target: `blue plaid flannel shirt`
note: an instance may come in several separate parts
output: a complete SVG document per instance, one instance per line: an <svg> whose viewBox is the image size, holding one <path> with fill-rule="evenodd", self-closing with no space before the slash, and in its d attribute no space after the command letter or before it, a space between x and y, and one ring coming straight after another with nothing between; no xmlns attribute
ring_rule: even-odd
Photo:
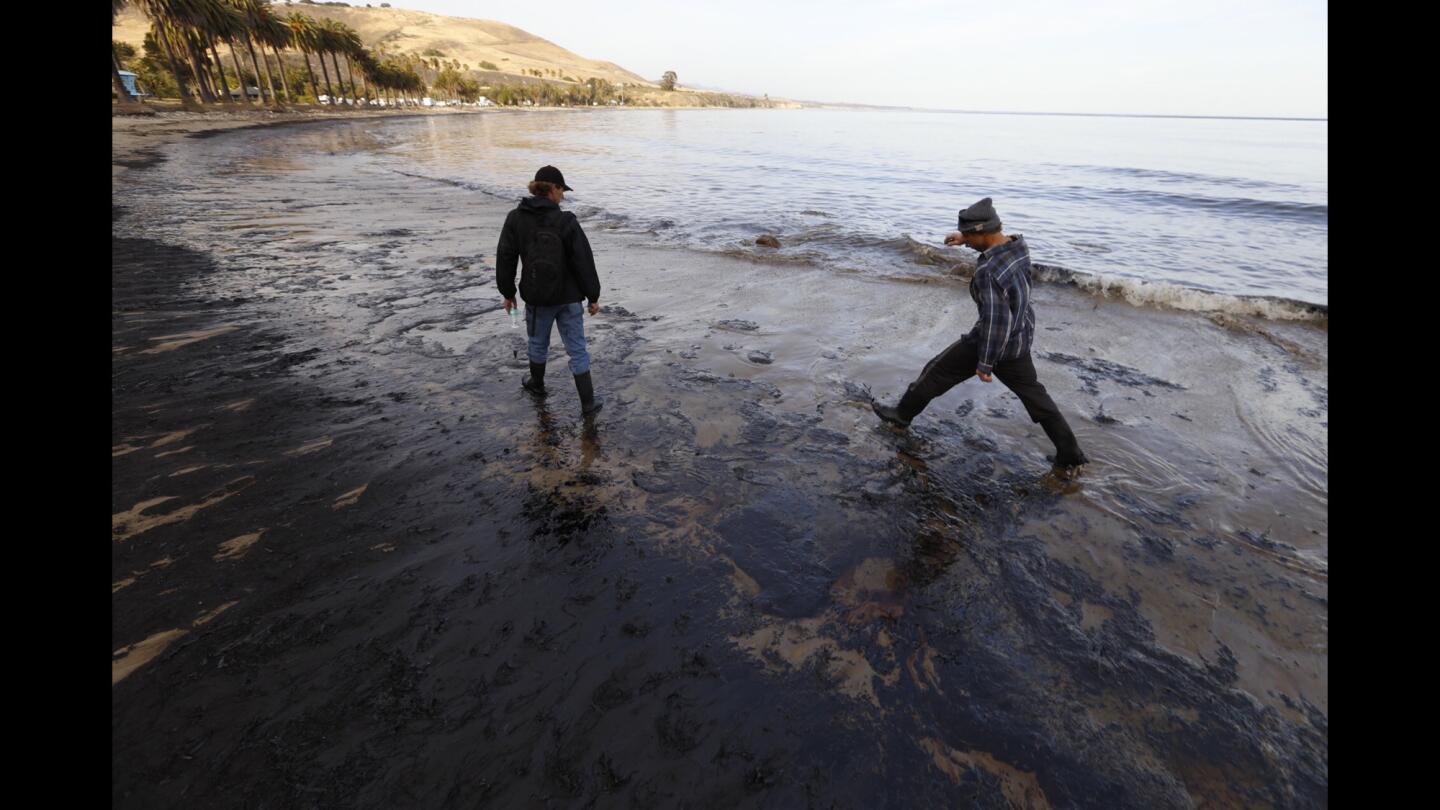
<svg viewBox="0 0 1440 810"><path fill-rule="evenodd" d="M1007 242L982 252L970 285L970 293L979 310L979 319L968 335L977 341L979 358L977 370L989 374L997 362L1018 358L1030 352L1036 320L1030 301L1030 278L1031 266L1028 248L1022 236L1016 235Z"/></svg>

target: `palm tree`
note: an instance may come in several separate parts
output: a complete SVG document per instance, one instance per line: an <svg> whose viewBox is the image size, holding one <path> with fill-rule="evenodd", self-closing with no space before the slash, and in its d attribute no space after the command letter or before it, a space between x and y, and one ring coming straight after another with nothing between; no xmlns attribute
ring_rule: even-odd
<svg viewBox="0 0 1440 810"><path fill-rule="evenodd" d="M373 62L366 67L369 79L379 95L385 99L389 104L393 105L395 92L399 87L398 72L389 59L382 62Z"/></svg>
<svg viewBox="0 0 1440 810"><path fill-rule="evenodd" d="M178 23L171 26L171 35L184 48L203 103L213 104L217 100L213 85L213 77L204 69L204 63L209 61L209 57L204 55L204 44L200 39L196 29L185 23Z"/></svg>
<svg viewBox="0 0 1440 810"><path fill-rule="evenodd" d="M161 0L167 8L166 22L169 27L168 35L188 52L190 64L203 102L213 103L216 95L211 78L204 68L204 64L212 58L204 53L208 46L214 55L214 66L221 71L221 84L224 84L220 60L213 46L216 35L225 29L227 22L224 11L219 0Z"/></svg>
<svg viewBox="0 0 1440 810"><path fill-rule="evenodd" d="M289 30L289 39L300 51L300 55L305 57L305 75L310 76L310 89L315 93L315 101L320 101L320 85L315 84L315 72L310 65L310 53L314 45L310 30L314 29L315 21L299 12L290 12L284 21Z"/></svg>
<svg viewBox="0 0 1440 810"><path fill-rule="evenodd" d="M339 85L342 96L346 95L343 77L340 70L337 54L348 46L340 24L332 19L327 18L320 23L322 40L325 44L324 50L330 54L335 69L336 79ZM354 97L353 85L349 97Z"/></svg>
<svg viewBox="0 0 1440 810"><path fill-rule="evenodd" d="M217 40L224 39L231 54L241 97L247 104L252 104L241 64L235 49L235 41L241 37L245 22L243 16L234 6L221 2L216 2L207 20L207 26L204 32L219 69L220 84L226 101L231 102L230 92L224 76L224 68L218 53Z"/></svg>
<svg viewBox="0 0 1440 810"><path fill-rule="evenodd" d="M123 105L128 105L134 103L120 76L120 61L112 39L112 77L117 95L118 102ZM112 28L115 24L118 15L128 0L112 0Z"/></svg>
<svg viewBox="0 0 1440 810"><path fill-rule="evenodd" d="M156 20L151 26L149 33L152 39L160 43L166 54L168 64L172 72L172 76L175 80L182 107L189 109L193 108L195 104L190 91L190 86L180 68L173 48L165 33L165 26Z"/></svg>
<svg viewBox="0 0 1440 810"><path fill-rule="evenodd" d="M209 74L202 70L199 57L197 55L193 32L184 22L177 18L165 20L158 25L166 40L173 43L180 62L188 68L196 96L202 104L213 103L215 99L211 90Z"/></svg>
<svg viewBox="0 0 1440 810"><path fill-rule="evenodd" d="M193 12L193 3L188 0L133 0L134 4L153 22L151 31L155 38L164 48L170 68L180 94L182 105L188 109L193 108L194 104L188 89L190 85L182 74L176 54L176 43L172 41L172 35L178 33L181 22L189 13ZM203 84L196 88L203 100L204 96Z"/></svg>
<svg viewBox="0 0 1440 810"><path fill-rule="evenodd" d="M330 69L325 58L332 46L332 37L325 25L327 21L323 18L316 18L310 33L317 58L321 65L327 93L331 100L332 105L337 103L338 96L334 91L330 82ZM340 78L337 71L335 82L340 85ZM341 84L341 92L343 95L343 84Z"/></svg>
<svg viewBox="0 0 1440 810"><path fill-rule="evenodd" d="M349 66L348 53L350 45L346 32L346 27L339 21L328 19L325 22L329 32L329 39L331 47L331 57L334 64L341 95L349 99L352 103L358 94L355 85L353 73ZM346 57L346 65L343 74L339 60L342 56ZM349 85L348 93L346 89L347 81Z"/></svg>
<svg viewBox="0 0 1440 810"><path fill-rule="evenodd" d="M293 33L285 23L266 5L258 5L259 13L256 26L256 39L261 43L263 56L263 47L268 44L274 53L282 79L281 86L284 91L287 103L293 103L291 92L283 58L280 53L280 48L289 48L293 42Z"/></svg>
<svg viewBox="0 0 1440 810"><path fill-rule="evenodd" d="M184 38L191 53L192 65L199 76L203 71L203 65L210 59L205 52L208 47L213 57L213 65L217 71L226 103L230 101L228 89L225 85L223 66L215 46L215 40L227 31L232 22L227 16L225 8L219 0L187 0L188 9L183 18ZM216 92L207 73L205 77L212 99Z"/></svg>
<svg viewBox="0 0 1440 810"><path fill-rule="evenodd" d="M326 29L323 22L315 21L311 30L312 42L317 54L317 58L321 65L327 92L332 105L339 103L330 83L329 69L325 61L325 55L330 52L332 45L332 37ZM337 65L336 83L340 82ZM343 94L343 83L340 88Z"/></svg>
<svg viewBox="0 0 1440 810"><path fill-rule="evenodd" d="M413 97L424 84L412 68L405 61L387 60L381 68L388 89L397 94L402 105L409 106L413 103Z"/></svg>
<svg viewBox="0 0 1440 810"><path fill-rule="evenodd" d="M362 94L368 101L373 90L378 90L379 86L376 80L379 64L374 55L367 49L360 47L354 57L355 62L359 67L363 85Z"/></svg>
<svg viewBox="0 0 1440 810"><path fill-rule="evenodd" d="M248 44L248 36L249 20L236 0L219 0L223 21L220 28L231 54L240 88L241 94L247 104L253 103L248 94L248 83L245 79L241 62L236 51L236 42L244 45ZM258 64L252 64L256 84L261 93L262 104L264 101L263 88L259 88L261 77Z"/></svg>
<svg viewBox="0 0 1440 810"><path fill-rule="evenodd" d="M363 41L357 31L342 23L336 22L337 40L341 46L340 51L346 58L347 70L350 80L353 97L358 99L360 92L356 89L354 64L365 52Z"/></svg>
<svg viewBox="0 0 1440 810"><path fill-rule="evenodd" d="M319 51L320 45L318 26L313 18L298 12L293 12L284 19L292 34L292 42L301 50L305 60L313 92L318 103L320 94L309 58L310 53ZM328 73L325 72L325 84L327 92L333 99L333 92L330 87ZM322 73L325 69L323 58L321 58Z"/></svg>
<svg viewBox="0 0 1440 810"><path fill-rule="evenodd" d="M262 15L269 13L268 5L257 0L229 0L240 15L244 23L240 30L242 41L249 54L258 86L261 78L261 60L257 57L253 42L258 36ZM264 80L269 89L269 98L265 96L265 86L260 86L262 101L266 103L277 103L278 99L268 61L264 63Z"/></svg>

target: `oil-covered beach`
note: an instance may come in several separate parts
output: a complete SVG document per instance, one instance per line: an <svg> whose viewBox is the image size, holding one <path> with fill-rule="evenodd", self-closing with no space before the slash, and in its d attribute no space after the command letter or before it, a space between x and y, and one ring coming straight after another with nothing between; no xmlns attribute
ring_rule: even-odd
<svg viewBox="0 0 1440 810"><path fill-rule="evenodd" d="M1242 246L1215 248L1216 276L1188 261L1122 261L1146 250L1201 256L1207 247L1161 231L1175 204L1282 234L1324 225L1324 207L1286 197L1278 179L1243 206L1229 193L1159 192L1143 184L1219 183L1197 168L1188 179L1135 174L1136 233L1099 218L1060 239L1059 218L1100 202L1014 203L1031 170L995 180L996 192L949 185L919 193L915 229L882 237L888 202L860 225L845 211L868 182L832 149L804 164L777 198L767 149L806 111L476 113L309 122L172 139L137 153L116 146L112 233L112 794L117 807L1153 808L1326 806L1328 779L1328 327L1323 264L1299 270ZM929 359L974 324L965 250L938 248L958 209L987 194L1034 251L1035 366L1093 462L1072 480L1051 473L1047 438L1003 385L971 379L937 400L903 433L878 421L870 400L894 401ZM503 313L493 256L500 227L536 167L550 161L563 168L604 284L600 315L585 319L601 413L583 419L555 338L547 399L524 393L524 332ZM682 202L698 188L678 157L692 122L733 127L756 172L705 178L712 195L760 200L731 219ZM638 134L603 130L607 118L653 134L644 188L619 191ZM1112 252L1113 274L1082 265Z"/></svg>

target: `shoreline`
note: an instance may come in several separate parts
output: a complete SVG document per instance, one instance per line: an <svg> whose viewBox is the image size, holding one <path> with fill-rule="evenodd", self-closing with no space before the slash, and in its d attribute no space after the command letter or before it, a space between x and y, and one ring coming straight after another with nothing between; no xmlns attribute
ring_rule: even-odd
<svg viewBox="0 0 1440 810"><path fill-rule="evenodd" d="M354 110L295 105L282 111L259 107L234 109L209 108L198 111L185 110L176 105L166 104L164 109L132 113L114 105L112 116L112 182L122 179L126 169L149 167L158 159L157 149L191 136L235 130L281 126L315 122L363 119L487 113L487 109L445 108ZM148 106L159 106L151 102Z"/></svg>
<svg viewBox="0 0 1440 810"><path fill-rule="evenodd" d="M491 250L510 201L331 160L304 160L306 135L234 134L290 158L215 179L203 162L225 145L196 141L183 162L150 166L117 188L112 322L113 706L116 806L314 802L340 806L519 804L539 794L603 803L872 806L897 795L916 807L999 801L1017 792L1057 804L1092 795L1115 807L1307 803L1324 794L1328 753L1325 642L1328 544L1323 492L1285 428L1295 405L1322 409L1326 337L1294 324L1274 328L1318 359L1194 314L1142 309L1054 285L1037 286L1037 368L1096 463L1075 488L1045 480L1045 439L1002 387L969 381L933 404L906 435L877 426L868 399L892 397L974 314L961 280L897 284L644 243L643 237L588 227L604 286L601 315L585 323L605 411L581 420L556 340L552 394L539 402L519 391L521 336L500 313ZM873 760L872 769L834 771L833 756ZM180 210L168 195L178 180L193 203Z"/></svg>
<svg viewBox="0 0 1440 810"><path fill-rule="evenodd" d="M525 114L543 112L600 112L667 109L702 110L729 110L725 107L534 107L451 108L345 111L314 107L288 112L265 110L208 110L199 114L173 110L150 116L113 115L112 120L112 182L122 178L124 169L152 165L156 148L180 139L231 130L283 126L325 121L342 121L357 118L394 118L476 114ZM1266 321L1303 323L1328 331L1329 304L1276 295L1248 295L1209 290L1123 276L1092 274L1036 261L1036 281L1068 287L1108 300L1119 300L1136 307L1205 314L1220 322L1249 317ZM912 240L907 250L928 262L948 267L947 274L966 277L973 271L973 261ZM698 251L726 253L759 262L773 261L765 252L745 253L696 247Z"/></svg>
<svg viewBox="0 0 1440 810"><path fill-rule="evenodd" d="M213 107L198 111L189 111L167 101L149 102L144 106L152 109L129 112L112 103L112 164L118 168L112 175L112 180L121 176L120 169L148 166L155 148L197 134L325 121L343 121L368 118L393 118L459 115L521 114L541 112L624 112L640 110L712 110L753 109L716 106L535 107L431 108L335 109L313 105L291 105L282 110L260 107L229 109ZM776 107L772 109L811 109L807 107Z"/></svg>

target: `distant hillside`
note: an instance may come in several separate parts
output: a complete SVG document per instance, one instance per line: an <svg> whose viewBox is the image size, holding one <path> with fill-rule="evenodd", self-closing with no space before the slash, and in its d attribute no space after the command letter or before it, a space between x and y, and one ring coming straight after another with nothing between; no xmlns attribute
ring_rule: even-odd
<svg viewBox="0 0 1440 810"><path fill-rule="evenodd" d="M348 25L359 33L366 46L372 50L380 48L389 53L426 55L425 51L440 51L445 59L460 61L479 73L483 61L496 65L496 71L486 73L523 77L526 70L555 71L581 82L593 76L617 84L657 87L656 80L648 80L611 62L584 58L540 37L498 21L450 17L402 9L330 6L298 3L273 3L274 11L283 15L295 10L316 18L332 18ZM142 13L128 5L118 18L113 31L114 38L141 48L149 23Z"/></svg>

